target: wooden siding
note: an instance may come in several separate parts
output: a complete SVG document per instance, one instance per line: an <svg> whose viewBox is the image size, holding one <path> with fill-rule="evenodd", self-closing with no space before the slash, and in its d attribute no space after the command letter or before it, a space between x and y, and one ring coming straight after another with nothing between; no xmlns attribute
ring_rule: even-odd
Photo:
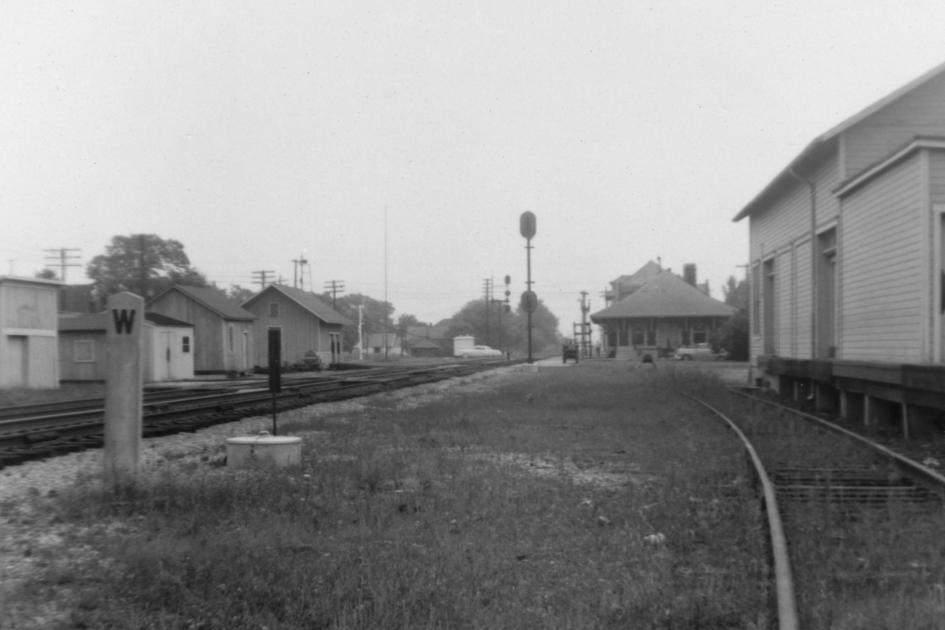
<svg viewBox="0 0 945 630"><path fill-rule="evenodd" d="M0 285L0 290L3 296L0 300L0 328L11 329L56 330L58 323L58 287L52 286L40 286L29 284L17 284L5 282Z"/></svg>
<svg viewBox="0 0 945 630"><path fill-rule="evenodd" d="M59 286L54 284L44 285L5 277L0 283L0 387L56 388L59 383L58 336L57 332L58 324L57 304Z"/></svg>
<svg viewBox="0 0 945 630"><path fill-rule="evenodd" d="M193 324L194 330L193 352L195 372L242 372L251 370L253 355L253 340L252 321L230 321L197 303L189 297L177 291L170 291L159 296L157 300L148 304L148 310L171 317L180 321ZM233 347L229 342L229 328L232 324L234 332ZM244 343L250 346L244 349Z"/></svg>
<svg viewBox="0 0 945 630"><path fill-rule="evenodd" d="M60 378L64 381L104 381L106 376L105 370L106 358L106 331L62 331L59 335L59 350ZM76 362L75 347L75 341L89 342L93 346L91 361Z"/></svg>
<svg viewBox="0 0 945 630"><path fill-rule="evenodd" d="M905 362L921 362L923 355L923 294L925 265L922 256L923 229L922 178L918 156L913 156L844 199L842 244L843 278L840 296L843 322L839 347L839 359Z"/></svg>
<svg viewBox="0 0 945 630"><path fill-rule="evenodd" d="M793 332L793 342L790 352L782 355L786 357L802 359L812 358L811 350L813 301L812 278L811 242L808 238L796 244L796 263L794 271L794 283L795 291L793 299L795 307L796 318Z"/></svg>
<svg viewBox="0 0 945 630"><path fill-rule="evenodd" d="M144 373L144 382L156 382L194 378L194 332L192 328L172 326L148 326L146 330L144 356L145 360ZM183 338L188 337L188 352L183 351Z"/></svg>
<svg viewBox="0 0 945 630"><path fill-rule="evenodd" d="M817 224L818 228L835 220L839 214L840 202L833 192L841 182L838 159L825 160L817 170L814 179L816 186Z"/></svg>
<svg viewBox="0 0 945 630"><path fill-rule="evenodd" d="M256 338L262 340L257 346L255 354L255 366L265 366L268 362L268 349L267 344L268 330L273 327L281 328L281 356L283 363L293 364L301 362L309 350L317 352L326 363L330 362L330 349L327 328L316 316L287 296L277 291L270 291L245 307L257 317L255 328ZM270 317L270 305L274 303L278 304L279 313L278 317Z"/></svg>
<svg viewBox="0 0 945 630"><path fill-rule="evenodd" d="M788 246L777 257L775 268L775 294L776 294L774 323L776 330L774 337L774 346L775 354L779 356L791 356L793 331L796 321L794 305L795 293L794 273L795 259L793 247Z"/></svg>
<svg viewBox="0 0 945 630"><path fill-rule="evenodd" d="M763 211L751 216L749 229L751 260L755 261L767 256L810 230L809 190L799 182L789 193Z"/></svg>
<svg viewBox="0 0 945 630"><path fill-rule="evenodd" d="M931 203L936 204L945 204L945 151L931 151L929 155L929 183L930 187Z"/></svg>
<svg viewBox="0 0 945 630"><path fill-rule="evenodd" d="M854 176L869 166L880 161L918 135L945 135L945 120L942 105L945 100L945 76L939 76L865 119L843 133L844 157L847 178Z"/></svg>

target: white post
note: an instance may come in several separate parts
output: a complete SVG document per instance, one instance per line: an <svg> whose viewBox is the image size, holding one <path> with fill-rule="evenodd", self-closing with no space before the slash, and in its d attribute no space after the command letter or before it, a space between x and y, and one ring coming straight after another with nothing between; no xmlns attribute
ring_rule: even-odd
<svg viewBox="0 0 945 630"><path fill-rule="evenodd" d="M143 375L144 299L131 293L125 292L108 297L107 308L105 415L104 478L107 487L115 489L133 482L138 469L142 429L142 391Z"/></svg>
<svg viewBox="0 0 945 630"><path fill-rule="evenodd" d="M358 304L358 334L359 360L363 360L364 351L363 340L363 305Z"/></svg>

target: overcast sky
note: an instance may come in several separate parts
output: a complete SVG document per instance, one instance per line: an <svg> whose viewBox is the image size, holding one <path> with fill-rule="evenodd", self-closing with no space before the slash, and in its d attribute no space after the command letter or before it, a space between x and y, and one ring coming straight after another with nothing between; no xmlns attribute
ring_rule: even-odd
<svg viewBox="0 0 945 630"><path fill-rule="evenodd" d="M732 217L814 137L945 60L945 2L858 1L522 2L238 2L233 0L139 2L3 0L0 11L0 274L31 276L45 266L49 248L73 248L81 267L67 269L68 283L85 282L84 265L103 251L113 235L145 232L182 241L193 265L219 285L252 287L253 271L273 270L291 285L294 259L306 257L305 287L321 292L329 280L343 280L347 292L389 299L400 313L435 323L482 295L483 279L493 278L501 295L503 276L511 275L514 301L525 288L525 241L519 234L519 215L528 209L538 216L532 263L536 291L568 331L580 317L580 291L588 291L592 311L602 308L606 283L658 258L676 273L691 261L719 299L725 280L747 260L747 223L732 224Z"/></svg>

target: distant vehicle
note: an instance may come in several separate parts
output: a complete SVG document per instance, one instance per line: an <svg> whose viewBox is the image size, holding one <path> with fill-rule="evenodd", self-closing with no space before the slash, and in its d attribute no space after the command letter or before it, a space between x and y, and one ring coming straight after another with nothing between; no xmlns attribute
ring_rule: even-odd
<svg viewBox="0 0 945 630"><path fill-rule="evenodd" d="M701 343L690 346L682 346L675 351L673 359L677 360L721 360L727 357L727 351L714 352L709 343Z"/></svg>
<svg viewBox="0 0 945 630"><path fill-rule="evenodd" d="M567 343L562 345L562 363L566 363L568 359L573 359L576 364L579 360L578 348L575 344L571 343Z"/></svg>
<svg viewBox="0 0 945 630"><path fill-rule="evenodd" d="M502 356L501 351L484 345L473 345L475 346L465 348L459 351L456 356L459 356L463 358L496 356Z"/></svg>

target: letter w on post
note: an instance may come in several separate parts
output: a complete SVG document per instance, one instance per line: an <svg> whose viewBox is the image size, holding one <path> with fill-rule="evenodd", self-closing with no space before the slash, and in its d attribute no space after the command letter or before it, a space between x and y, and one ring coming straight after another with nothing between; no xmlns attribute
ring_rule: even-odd
<svg viewBox="0 0 945 630"><path fill-rule="evenodd" d="M116 334L132 334L133 327L136 311L134 310L120 309L122 310L113 309L112 312Z"/></svg>

